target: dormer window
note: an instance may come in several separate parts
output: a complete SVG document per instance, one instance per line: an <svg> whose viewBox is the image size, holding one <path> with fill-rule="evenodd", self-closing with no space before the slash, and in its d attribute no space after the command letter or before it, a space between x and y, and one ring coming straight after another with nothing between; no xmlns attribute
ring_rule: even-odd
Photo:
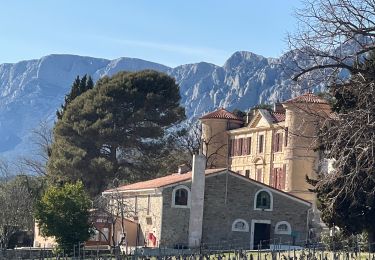
<svg viewBox="0 0 375 260"><path fill-rule="evenodd" d="M175 187L172 193L172 207L175 207L186 208L190 206L190 191L188 187L184 186L179 186Z"/></svg>

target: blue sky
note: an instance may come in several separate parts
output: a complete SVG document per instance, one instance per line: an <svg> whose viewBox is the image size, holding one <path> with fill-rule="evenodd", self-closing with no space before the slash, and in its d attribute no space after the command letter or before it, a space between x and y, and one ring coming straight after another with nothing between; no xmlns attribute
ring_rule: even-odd
<svg viewBox="0 0 375 260"><path fill-rule="evenodd" d="M134 57L149 60L171 66L202 61L211 62L221 66L234 51L247 50L268 57L277 57L287 50L286 33L294 30L296 22L292 11L301 4L299 0L180 0L107 0L103 1L91 0L37 0L29 1L13 0L11 1L1 1L0 14L0 63L11 62L41 57L53 53L64 53L112 59L120 57Z"/></svg>

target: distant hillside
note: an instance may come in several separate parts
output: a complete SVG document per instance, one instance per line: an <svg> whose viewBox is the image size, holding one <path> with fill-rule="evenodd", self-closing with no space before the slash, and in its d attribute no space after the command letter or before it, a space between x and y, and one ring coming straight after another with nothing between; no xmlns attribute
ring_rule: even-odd
<svg viewBox="0 0 375 260"><path fill-rule="evenodd" d="M245 110L259 103L268 103L289 98L297 91L290 88L290 77L283 68L291 66L291 59L297 59L289 53L277 59L266 58L250 52L241 51L235 53L221 66L203 62L183 65L173 68L143 60L131 58L121 58L114 60L110 60L72 55L50 55L37 60L22 61L14 64L0 64L0 156L11 158L33 152L30 143L30 130L36 127L41 120L48 120L53 122L56 110L60 106L74 79L78 75L90 74L95 80L105 75L111 75L122 70L133 71L152 69L167 73L175 78L180 86L182 103L186 108L188 118L198 117L204 113L219 107L225 107L230 110L236 108Z"/></svg>

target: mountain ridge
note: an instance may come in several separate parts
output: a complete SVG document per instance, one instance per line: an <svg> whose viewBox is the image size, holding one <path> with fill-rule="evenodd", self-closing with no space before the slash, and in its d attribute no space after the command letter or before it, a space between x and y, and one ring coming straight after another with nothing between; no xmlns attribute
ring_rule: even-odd
<svg viewBox="0 0 375 260"><path fill-rule="evenodd" d="M186 109L186 114L189 119L197 118L203 114L219 107L225 107L230 110L236 108L245 110L259 103L271 103L277 100L284 100L297 94L298 90L292 90L290 76L283 68L292 64L287 64L292 58L286 54L278 58L266 58L260 55L246 51L237 51L230 56L222 66L206 62L202 62L180 65L173 68L157 63L135 58L121 57L113 60L70 54L51 54L41 58L11 63L0 64L0 137L0 156L12 158L29 153L32 149L30 141L30 131L36 128L40 121L48 121L53 122L57 108L63 103L64 97L68 92L75 77L79 75L89 74L96 80L106 75L110 76L122 70L135 71L149 69L161 71L175 78L180 87L181 103Z"/></svg>

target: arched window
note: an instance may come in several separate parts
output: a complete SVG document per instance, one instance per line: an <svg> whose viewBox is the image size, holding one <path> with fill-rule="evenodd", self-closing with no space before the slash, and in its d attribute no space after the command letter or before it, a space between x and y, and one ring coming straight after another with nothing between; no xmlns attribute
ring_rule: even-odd
<svg viewBox="0 0 375 260"><path fill-rule="evenodd" d="M175 187L172 193L172 206L175 207L181 207L185 208L190 206L190 191L188 187L180 185L182 186L179 186Z"/></svg>
<svg viewBox="0 0 375 260"><path fill-rule="evenodd" d="M278 222L275 226L275 234L282 234L291 235L291 227L289 223L285 221L282 221Z"/></svg>
<svg viewBox="0 0 375 260"><path fill-rule="evenodd" d="M237 219L233 222L232 227L232 231L247 232L249 231L249 226L247 222L245 220L241 219Z"/></svg>
<svg viewBox="0 0 375 260"><path fill-rule="evenodd" d="M273 207L273 200L272 193L265 189L261 190L260 190L255 194L254 203L254 208L255 210L259 210L272 211Z"/></svg>

